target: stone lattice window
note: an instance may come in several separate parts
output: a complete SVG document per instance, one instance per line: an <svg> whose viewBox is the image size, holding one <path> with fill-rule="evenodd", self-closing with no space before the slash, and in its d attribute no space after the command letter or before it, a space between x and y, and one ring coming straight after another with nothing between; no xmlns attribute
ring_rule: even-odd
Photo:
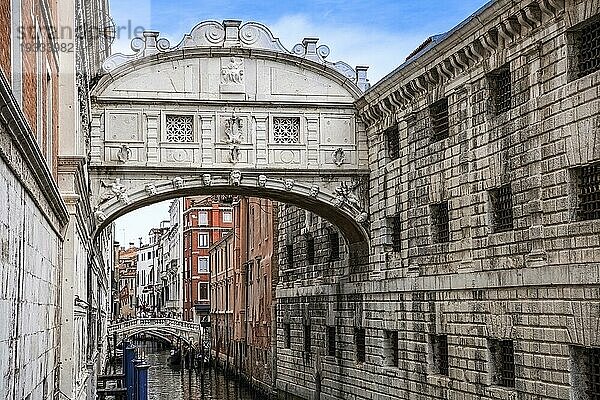
<svg viewBox="0 0 600 400"><path fill-rule="evenodd" d="M398 159L400 155L399 133L397 125L388 129L384 133L388 156L391 161Z"/></svg>
<svg viewBox="0 0 600 400"><path fill-rule="evenodd" d="M432 141L438 141L447 138L449 135L449 125L448 102L448 98L444 98L432 104L429 108L430 119L433 132Z"/></svg>
<svg viewBox="0 0 600 400"><path fill-rule="evenodd" d="M274 142L280 144L289 144L300 143L300 117L273 117L273 132Z"/></svg>
<svg viewBox="0 0 600 400"><path fill-rule="evenodd" d="M364 328L354 328L354 336L356 348L356 362L365 362L366 358L366 344L365 339L366 333Z"/></svg>
<svg viewBox="0 0 600 400"><path fill-rule="evenodd" d="M575 169L578 201L577 215L579 220L585 220L600 219L600 163L592 164Z"/></svg>
<svg viewBox="0 0 600 400"><path fill-rule="evenodd" d="M398 367L398 332L396 331L384 330L384 357L386 361L386 365L390 367Z"/></svg>
<svg viewBox="0 0 600 400"><path fill-rule="evenodd" d="M576 71L576 77L579 78L600 70L600 18L596 17L590 21L586 21L578 28L572 31L575 55Z"/></svg>
<svg viewBox="0 0 600 400"><path fill-rule="evenodd" d="M512 193L510 184L491 190L490 193L490 199L492 208L493 226L495 232L507 231L513 229Z"/></svg>
<svg viewBox="0 0 600 400"><path fill-rule="evenodd" d="M511 107L512 96L510 68L509 68L508 64L494 71L488 76L495 112L496 114L500 114L510 109Z"/></svg>
<svg viewBox="0 0 600 400"><path fill-rule="evenodd" d="M434 243L442 243L449 242L449 217L448 202L443 202L441 203L432 205L431 208L433 237Z"/></svg>
<svg viewBox="0 0 600 400"><path fill-rule="evenodd" d="M336 356L336 327L334 326L328 326L327 329L327 335L328 339L327 344L327 351L329 356Z"/></svg>
<svg viewBox="0 0 600 400"><path fill-rule="evenodd" d="M194 141L194 117L191 115L166 115L166 138L167 142L178 143L188 143Z"/></svg>
<svg viewBox="0 0 600 400"><path fill-rule="evenodd" d="M515 387L515 373L514 350L514 345L512 340L503 340L489 339L489 344L491 367L491 372L492 384L505 387Z"/></svg>
<svg viewBox="0 0 600 400"><path fill-rule="evenodd" d="M447 335L430 335L431 350L432 356L433 367L434 373L442 375L448 375L448 346Z"/></svg>

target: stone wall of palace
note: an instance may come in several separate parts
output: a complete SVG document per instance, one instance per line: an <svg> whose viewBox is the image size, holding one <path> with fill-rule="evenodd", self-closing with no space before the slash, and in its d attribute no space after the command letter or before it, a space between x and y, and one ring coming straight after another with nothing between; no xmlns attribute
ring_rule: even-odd
<svg viewBox="0 0 600 400"><path fill-rule="evenodd" d="M283 271L278 288L277 389L304 398L387 399L589 399L598 394L599 379L593 368L600 361L600 335L598 331L600 300L598 183L600 178L599 115L600 76L597 41L600 1L495 1L450 32L430 39L405 63L356 102L368 129L371 172L370 199L370 262L367 269L302 268ZM280 215L280 255L288 243L304 242L299 229L285 234L286 219L293 220L293 213ZM303 255L306 250L299 244L293 249Z"/></svg>
<svg viewBox="0 0 600 400"><path fill-rule="evenodd" d="M44 398L53 393L57 382L57 372L59 365L61 260L63 240L59 230L67 217L56 186L47 186L51 181L48 172L44 180L39 178L39 170L47 168L32 138L23 136L30 134L25 129L24 120L12 119L10 114L15 111L14 104L6 103L10 98L4 90L2 96L2 115L0 119L0 313L0 373L3 378L0 388L0 398L23 399ZM3 78L1 83L8 85Z"/></svg>

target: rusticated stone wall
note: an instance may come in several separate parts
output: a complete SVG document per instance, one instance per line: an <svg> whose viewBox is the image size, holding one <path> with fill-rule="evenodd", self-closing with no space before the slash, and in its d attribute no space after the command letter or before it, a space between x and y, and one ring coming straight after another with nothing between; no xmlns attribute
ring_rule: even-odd
<svg viewBox="0 0 600 400"><path fill-rule="evenodd" d="M593 396L591 363L597 363L600 353L599 317L600 291L599 218L583 218L582 190L582 170L593 171L600 159L598 150L600 70L577 75L577 34L599 20L600 1L495 1L449 33L430 40L405 64L357 101L357 106L368 127L371 172L370 199L370 261L368 273L353 273L353 267L333 272L337 279L328 279L332 270L304 268L282 270L278 294L278 392L306 398L337 399L589 399ZM448 137L434 137L432 105L444 98L448 103ZM510 186L511 224L499 228L497 189ZM502 112L497 101L497 73L507 66L509 73L508 107ZM283 234L297 213L281 214L280 247L300 241L297 230ZM448 202L448 239L439 241L437 206ZM396 136L399 157L391 157L387 131Z"/></svg>

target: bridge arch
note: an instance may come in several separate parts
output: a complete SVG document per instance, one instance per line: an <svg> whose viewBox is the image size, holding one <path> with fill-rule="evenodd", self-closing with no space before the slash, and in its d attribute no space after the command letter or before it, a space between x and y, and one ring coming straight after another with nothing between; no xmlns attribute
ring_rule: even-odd
<svg viewBox="0 0 600 400"><path fill-rule="evenodd" d="M160 318L136 318L136 319L114 324L108 326L108 334L117 336L117 344L126 339L130 338L139 334L148 334L167 341L174 342L165 337L170 336L174 339L179 339L191 348L192 347L197 348L200 343L201 337L201 329L200 324L172 319Z"/></svg>
<svg viewBox="0 0 600 400"><path fill-rule="evenodd" d="M367 141L364 124L357 116L354 102L367 86L366 67L353 68L343 62L328 62L329 48L318 45L318 39L306 38L291 51L284 48L267 27L257 23L227 20L201 22L174 47L156 32L148 31L132 41L133 55L115 54L104 62L105 73L93 87L92 100L90 174L97 233L116 218L134 209L160 201L182 196L204 194L227 194L263 197L297 205L324 217L339 227L350 245L366 248L369 240L367 231L369 170Z"/></svg>

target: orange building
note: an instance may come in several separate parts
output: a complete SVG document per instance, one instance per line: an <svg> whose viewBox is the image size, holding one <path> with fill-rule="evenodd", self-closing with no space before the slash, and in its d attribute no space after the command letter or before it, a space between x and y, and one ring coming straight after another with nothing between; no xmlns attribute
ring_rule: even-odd
<svg viewBox="0 0 600 400"><path fill-rule="evenodd" d="M233 206L233 231L210 248L210 256L213 267L211 271L211 318L214 355L226 366L241 373L258 385L268 388L272 381L273 362L272 337L275 300L274 288L277 283L278 270L275 245L277 236L277 204L269 200L256 198L240 198Z"/></svg>
<svg viewBox="0 0 600 400"><path fill-rule="evenodd" d="M208 320L210 309L210 298L209 293L210 271L209 249L212 244L218 242L232 228L233 212L230 204L222 201L218 196L198 196L184 198L183 217L183 247L184 263L183 286L184 299L183 304L183 318L187 321L197 321Z"/></svg>

